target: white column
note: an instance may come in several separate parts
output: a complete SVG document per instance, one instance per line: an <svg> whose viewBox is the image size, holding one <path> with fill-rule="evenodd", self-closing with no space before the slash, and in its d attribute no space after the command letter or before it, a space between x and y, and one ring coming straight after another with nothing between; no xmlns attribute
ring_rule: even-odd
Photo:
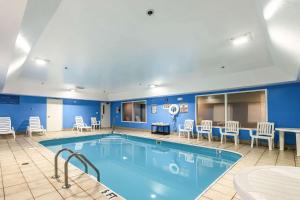
<svg viewBox="0 0 300 200"><path fill-rule="evenodd" d="M300 156L300 133L296 133L296 146L297 156Z"/></svg>
<svg viewBox="0 0 300 200"><path fill-rule="evenodd" d="M280 150L283 151L284 149L284 133L286 132L282 131L279 131L279 140Z"/></svg>

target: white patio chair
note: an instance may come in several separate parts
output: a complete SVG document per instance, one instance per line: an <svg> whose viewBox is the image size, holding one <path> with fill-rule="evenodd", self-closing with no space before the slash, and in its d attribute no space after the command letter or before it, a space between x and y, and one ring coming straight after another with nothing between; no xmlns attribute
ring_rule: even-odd
<svg viewBox="0 0 300 200"><path fill-rule="evenodd" d="M0 132L1 136L3 134L12 134L15 140L15 138L16 138L14 129L11 125L11 118L9 117L0 117Z"/></svg>
<svg viewBox="0 0 300 200"><path fill-rule="evenodd" d="M234 138L235 145L238 145L239 141L239 122L237 121L226 121L225 124L225 129L219 128L221 136L221 144L223 144L223 137L225 137L225 143L226 141L226 136L233 136Z"/></svg>
<svg viewBox="0 0 300 200"><path fill-rule="evenodd" d="M202 120L201 123L201 125L199 125L196 127L197 135L198 141L199 139L200 134L202 138L203 134L207 134L209 142L211 142L212 134L212 121L210 120Z"/></svg>
<svg viewBox="0 0 300 200"><path fill-rule="evenodd" d="M38 116L31 116L29 119L29 126L27 128L26 133L31 137L32 137L32 133L35 132L45 134L46 132L46 131L41 124L40 119Z"/></svg>
<svg viewBox="0 0 300 200"><path fill-rule="evenodd" d="M258 147L258 140L260 139L267 140L268 142L269 150L273 150L272 149L274 146L274 136L275 132L274 123L268 122L259 122L257 125L257 129L255 134L254 135L253 130L250 130L251 144L251 148L253 148L254 140L255 138L256 140L256 144Z"/></svg>
<svg viewBox="0 0 300 200"><path fill-rule="evenodd" d="M91 124L93 131L94 129L95 131L97 126L100 130L100 124L101 126L100 121L97 121L96 117L91 117Z"/></svg>
<svg viewBox="0 0 300 200"><path fill-rule="evenodd" d="M87 126L86 122L85 124L82 117L83 116L75 116L75 124L73 128L76 128L77 132L80 131L78 132L82 132L85 128L85 130L89 130L92 131L92 127L91 126Z"/></svg>
<svg viewBox="0 0 300 200"><path fill-rule="evenodd" d="M188 139L190 139L190 135L193 133L194 121L195 120L193 120L187 119L189 120L185 120L183 128L180 124L178 127L178 129L179 137L180 137L182 133L187 133L188 135Z"/></svg>

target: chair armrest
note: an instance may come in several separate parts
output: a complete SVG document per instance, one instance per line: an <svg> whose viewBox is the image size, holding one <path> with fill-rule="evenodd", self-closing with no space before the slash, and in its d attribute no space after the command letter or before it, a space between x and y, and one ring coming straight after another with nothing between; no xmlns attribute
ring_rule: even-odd
<svg viewBox="0 0 300 200"><path fill-rule="evenodd" d="M181 130L183 130L182 125L179 124L178 127L179 132Z"/></svg>
<svg viewBox="0 0 300 200"><path fill-rule="evenodd" d="M253 131L251 128L249 131L250 137L254 136Z"/></svg>
<svg viewBox="0 0 300 200"><path fill-rule="evenodd" d="M202 130L202 126L201 125L197 125L196 128L197 133L198 132Z"/></svg>
<svg viewBox="0 0 300 200"><path fill-rule="evenodd" d="M221 134L225 133L223 132L223 128L222 127L218 127L220 135Z"/></svg>

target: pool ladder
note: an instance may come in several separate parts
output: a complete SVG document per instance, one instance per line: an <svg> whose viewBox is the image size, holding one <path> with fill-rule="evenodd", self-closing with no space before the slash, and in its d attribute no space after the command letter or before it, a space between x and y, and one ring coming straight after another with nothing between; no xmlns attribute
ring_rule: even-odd
<svg viewBox="0 0 300 200"><path fill-rule="evenodd" d="M59 178L58 171L58 158L59 154L65 151L69 152L70 154L64 164L64 179L65 183L63 187L64 188L68 188L71 186L68 181L68 166L70 159L74 157L76 158L84 165L85 169L85 173L88 173L88 165L92 168L93 168L97 175L97 181L100 182L100 173L98 169L83 155L79 153L73 151L67 148L63 148L56 153L54 160L54 176L51 177L54 178Z"/></svg>

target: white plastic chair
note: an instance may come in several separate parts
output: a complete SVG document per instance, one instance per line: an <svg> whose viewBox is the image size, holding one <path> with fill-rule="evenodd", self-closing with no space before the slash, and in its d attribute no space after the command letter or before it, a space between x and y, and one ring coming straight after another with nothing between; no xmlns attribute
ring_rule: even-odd
<svg viewBox="0 0 300 200"><path fill-rule="evenodd" d="M29 127L28 125L26 133L31 137L32 137L32 133L35 132L45 134L46 132L46 131L41 124L40 119L38 116L31 116L29 119Z"/></svg>
<svg viewBox="0 0 300 200"><path fill-rule="evenodd" d="M100 130L100 121L97 121L96 117L91 117L91 125L93 130L97 130L96 129L97 126Z"/></svg>
<svg viewBox="0 0 300 200"><path fill-rule="evenodd" d="M1 136L3 134L12 134L15 140L15 138L16 138L14 129L11 125L11 118L9 117L0 117L0 132Z"/></svg>
<svg viewBox="0 0 300 200"><path fill-rule="evenodd" d="M83 116L75 116L75 125L73 126L73 130L74 128L78 131L76 132L80 131L81 133L85 128L85 130L89 130L92 131L92 127L91 126L87 126L86 122L85 124L82 117Z"/></svg>
<svg viewBox="0 0 300 200"><path fill-rule="evenodd" d="M207 134L209 142L211 142L212 134L212 121L210 120L202 120L201 123L202 124L196 127L197 132L198 136L197 134L198 141L200 136L201 134L201 138L203 134Z"/></svg>
<svg viewBox="0 0 300 200"><path fill-rule="evenodd" d="M274 136L275 132L274 123L268 122L259 122L257 125L257 127L256 134L253 133L253 130L250 130L251 144L251 148L253 148L254 140L255 138L256 140L256 144L258 147L258 139L261 139L268 140L269 151L270 149L271 151L274 146Z"/></svg>
<svg viewBox="0 0 300 200"><path fill-rule="evenodd" d="M180 124L178 127L179 137L181 136L181 133L187 133L188 135L188 139L190 139L190 135L193 133L194 121L195 120L193 120L187 119L189 120L185 120L183 128Z"/></svg>
<svg viewBox="0 0 300 200"><path fill-rule="evenodd" d="M225 143L226 141L226 136L232 136L234 137L235 145L238 145L239 141L239 122L237 121L226 121L225 123L225 127L224 132L222 128L219 128L221 136L221 144L223 144L223 137L225 137Z"/></svg>

